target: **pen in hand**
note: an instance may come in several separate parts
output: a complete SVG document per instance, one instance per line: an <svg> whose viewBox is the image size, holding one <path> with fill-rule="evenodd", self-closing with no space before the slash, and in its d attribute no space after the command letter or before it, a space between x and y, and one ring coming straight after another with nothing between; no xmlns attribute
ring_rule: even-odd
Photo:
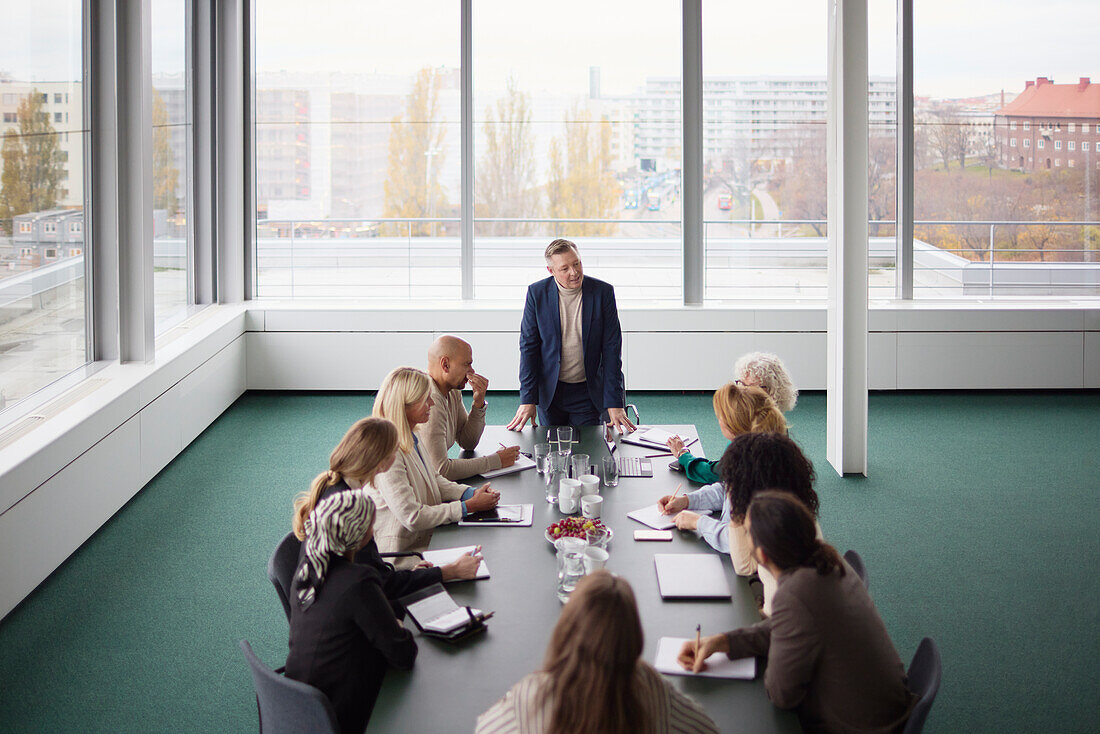
<svg viewBox="0 0 1100 734"><path fill-rule="evenodd" d="M701 624L697 624L697 633L695 651L696 660L695 661L695 668L698 668L699 664L699 660L698 657L701 653Z"/></svg>

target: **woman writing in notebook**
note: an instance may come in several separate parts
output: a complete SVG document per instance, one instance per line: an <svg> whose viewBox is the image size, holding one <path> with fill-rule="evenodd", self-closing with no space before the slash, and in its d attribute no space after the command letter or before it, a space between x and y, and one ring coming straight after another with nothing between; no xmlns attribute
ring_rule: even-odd
<svg viewBox="0 0 1100 734"><path fill-rule="evenodd" d="M477 489L445 479L426 460L415 431L418 426L427 422L433 403L430 394L430 378L424 371L410 367L402 367L391 371L384 380L375 400L373 416L390 420L397 428L397 449L392 466L377 475L367 491L378 506L377 543L382 552L421 551L427 549L434 527L457 521L469 513L492 509L499 502L499 493L493 491L488 483ZM410 561L401 561L397 567L413 565Z"/></svg>
<svg viewBox="0 0 1100 734"><path fill-rule="evenodd" d="M762 492L752 499L744 519L756 561L779 580L772 617L753 626L684 643L678 659L683 668L697 672L705 668L705 660L715 652L726 652L730 658L768 656L764 681L769 697L778 708L796 708L804 731L887 734L902 731L917 699L907 686L906 671L862 580L834 549L819 539L813 513L789 492Z"/></svg>
<svg viewBox="0 0 1100 734"><path fill-rule="evenodd" d="M378 473L387 471L393 465L398 445L398 434L394 425L386 419L372 417L359 420L351 426L330 455L329 468L314 479L308 492L298 496L295 501L292 525L295 536L300 540L305 540L304 523L319 502L338 493L370 485ZM382 588L388 598L395 599L431 584L443 581L475 578L480 560L478 554L466 555L449 564L438 567L419 567L413 570L394 571L394 567L384 561L373 537L355 555L354 562L371 566L379 575ZM299 565L303 562L305 550L304 545L299 552Z"/></svg>
<svg viewBox="0 0 1100 734"><path fill-rule="evenodd" d="M372 538L375 509L373 502L361 489L338 492L318 503L302 523L304 555L293 577L290 592L291 606L289 648L285 676L319 688L333 705L341 731L347 734L364 731L388 666L411 670L418 648L410 633L399 623L382 589L380 577L372 567L352 562L353 555Z"/></svg>
<svg viewBox="0 0 1100 734"><path fill-rule="evenodd" d="M716 734L717 726L696 702L678 691L641 658L644 640L638 610L631 587L625 580L601 569L585 577L575 588L553 631L542 669L523 678L498 702L478 718L475 731L482 734L648 734L667 733Z"/></svg>
<svg viewBox="0 0 1100 734"><path fill-rule="evenodd" d="M686 466L689 478L699 481L708 481L705 486L681 496L664 496L657 503L662 514L675 515L674 521L678 528L695 532L719 552L728 552L729 503L715 466L717 463L694 457L686 465L681 456L681 463ZM713 408L722 433L732 441L738 436L754 432L787 432L785 419L772 399L761 388L741 386L735 383L728 383L713 394ZM705 511L721 512L719 518L698 514Z"/></svg>

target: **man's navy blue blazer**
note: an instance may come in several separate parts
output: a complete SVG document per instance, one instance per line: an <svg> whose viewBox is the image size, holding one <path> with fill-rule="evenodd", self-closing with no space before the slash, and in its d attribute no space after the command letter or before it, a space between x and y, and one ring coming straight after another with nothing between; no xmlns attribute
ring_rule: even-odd
<svg viewBox="0 0 1100 734"><path fill-rule="evenodd" d="M553 276L529 285L520 330L520 404L537 404L543 416L552 402L557 387L561 358L561 325L558 288ZM585 275L582 282L582 341L587 388L593 403L598 411L625 405L625 390L622 366L622 337L613 287L605 282Z"/></svg>

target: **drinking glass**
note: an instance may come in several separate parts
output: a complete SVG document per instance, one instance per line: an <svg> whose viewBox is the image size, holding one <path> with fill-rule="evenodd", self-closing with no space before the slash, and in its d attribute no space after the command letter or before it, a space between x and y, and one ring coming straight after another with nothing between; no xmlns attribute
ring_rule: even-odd
<svg viewBox="0 0 1100 734"><path fill-rule="evenodd" d="M602 458L602 480L605 487L616 487L619 482L619 474L616 456L607 456Z"/></svg>
<svg viewBox="0 0 1100 734"><path fill-rule="evenodd" d="M550 443L535 443L533 450L533 454L536 466L537 473L544 474L547 470L548 462L548 458L550 451Z"/></svg>
<svg viewBox="0 0 1100 734"><path fill-rule="evenodd" d="M578 479L583 475L590 473L590 457L586 454L573 454L571 460L572 465L571 478Z"/></svg>
<svg viewBox="0 0 1100 734"><path fill-rule="evenodd" d="M559 427L557 430L557 435L558 449L563 450L568 447L571 452L571 446L573 439L573 427Z"/></svg>
<svg viewBox="0 0 1100 734"><path fill-rule="evenodd" d="M604 527L595 527L587 529L586 533L587 545L589 546L602 548L606 550L608 544L610 540L610 532Z"/></svg>

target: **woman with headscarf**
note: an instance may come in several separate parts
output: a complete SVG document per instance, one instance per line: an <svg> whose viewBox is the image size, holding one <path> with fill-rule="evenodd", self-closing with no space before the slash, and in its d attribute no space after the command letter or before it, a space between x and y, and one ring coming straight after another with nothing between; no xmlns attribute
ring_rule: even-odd
<svg viewBox="0 0 1100 734"><path fill-rule="evenodd" d="M329 469L315 477L308 492L299 495L295 500L292 527L299 540L305 540L304 526L309 515L319 502L337 493L369 486L377 474L387 471L393 463L398 446L397 428L385 418L363 418L353 424L330 455ZM355 556L355 562L373 567L381 575L381 585L388 598L395 599L434 583L475 578L482 557L476 552L462 556L454 562L438 567L420 565L415 569L397 570L383 559L373 537ZM299 565L304 558L304 545L299 554Z"/></svg>
<svg viewBox="0 0 1100 734"><path fill-rule="evenodd" d="M286 664L286 676L309 684L324 692L334 707L342 733L364 731L388 666L409 670L418 652L414 639L395 617L380 584L379 572L369 566L353 563L354 554L372 539L375 510L373 501L361 490L340 491L319 502L304 522L303 559L292 581L289 652Z"/></svg>

